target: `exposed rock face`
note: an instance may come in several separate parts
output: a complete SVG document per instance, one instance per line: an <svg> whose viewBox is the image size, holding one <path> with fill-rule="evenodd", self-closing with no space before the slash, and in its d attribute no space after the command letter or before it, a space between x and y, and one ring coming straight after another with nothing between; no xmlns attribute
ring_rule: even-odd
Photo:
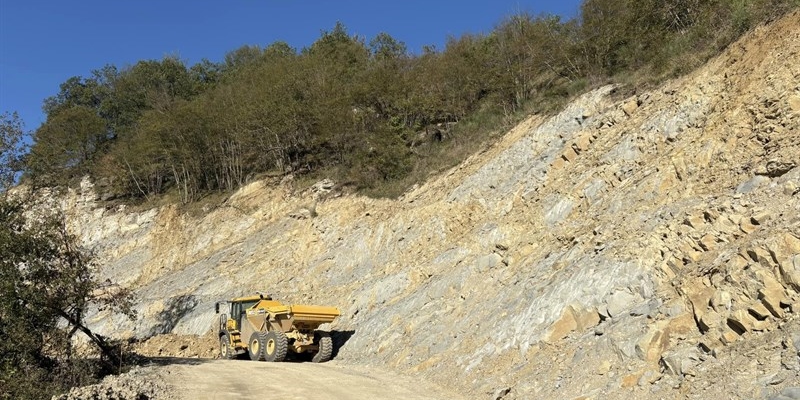
<svg viewBox="0 0 800 400"><path fill-rule="evenodd" d="M205 335L214 320L213 301L263 289L288 302L338 305L344 313L331 328L340 332L337 361L387 367L420 375L480 396L501 398L652 398L725 396L731 398L792 397L800 385L797 332L800 324L800 142L800 12L755 31L699 71L652 91L614 102L610 86L586 94L553 118L531 117L509 132L500 142L396 201L327 196L317 204L319 189L296 194L289 181L275 188L258 181L238 191L222 206L198 218L178 214L173 206L139 213L98 208L89 182L67 201L77 232L95 249L106 266L102 275L137 289L141 319L134 324L99 313L93 319L94 328L124 336L146 337L166 333Z"/></svg>

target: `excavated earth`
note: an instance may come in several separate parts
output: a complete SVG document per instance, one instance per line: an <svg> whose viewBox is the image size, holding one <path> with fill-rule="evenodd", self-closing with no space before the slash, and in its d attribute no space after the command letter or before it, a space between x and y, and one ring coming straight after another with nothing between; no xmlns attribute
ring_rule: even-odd
<svg viewBox="0 0 800 400"><path fill-rule="evenodd" d="M648 92L622 99L611 86L585 94L553 117L532 116L503 136L498 142L396 200L378 200L339 193L335 182L323 181L310 188L298 187L292 179L253 182L198 217L180 212L173 205L145 211L104 208L99 194L87 180L62 202L80 239L95 251L104 268L99 275L135 290L139 318L133 321L98 311L90 320L94 330L139 341L139 352L153 356L213 357L214 301L262 290L286 302L338 306L343 315L331 325L337 348L333 367L376 368L429 381L470 398L513 399L693 398L772 399L800 398L800 66L800 13L796 12L753 31L698 71Z"/></svg>

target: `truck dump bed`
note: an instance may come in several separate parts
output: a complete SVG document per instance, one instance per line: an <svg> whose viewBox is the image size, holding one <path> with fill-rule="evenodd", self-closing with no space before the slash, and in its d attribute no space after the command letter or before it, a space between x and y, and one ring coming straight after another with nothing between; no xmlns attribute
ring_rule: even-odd
<svg viewBox="0 0 800 400"><path fill-rule="evenodd" d="M340 314L339 310L335 307L318 306L308 305L289 305L290 313L292 314L295 321L301 322L331 323Z"/></svg>

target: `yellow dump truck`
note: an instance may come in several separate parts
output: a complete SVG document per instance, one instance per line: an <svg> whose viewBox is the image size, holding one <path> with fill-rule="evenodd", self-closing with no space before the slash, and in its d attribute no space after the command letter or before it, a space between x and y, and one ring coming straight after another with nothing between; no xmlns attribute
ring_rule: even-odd
<svg viewBox="0 0 800 400"><path fill-rule="evenodd" d="M329 333L318 329L321 324L332 322L341 312L335 307L300 305L285 305L262 294L252 296L241 297L226 301L215 303L215 313L220 314L221 306L226 305L227 314L221 314L219 320L220 356L231 360L241 354L247 353L251 360L280 362L284 360L289 352L294 353L315 362L324 362L330 360L333 350L332 341Z"/></svg>

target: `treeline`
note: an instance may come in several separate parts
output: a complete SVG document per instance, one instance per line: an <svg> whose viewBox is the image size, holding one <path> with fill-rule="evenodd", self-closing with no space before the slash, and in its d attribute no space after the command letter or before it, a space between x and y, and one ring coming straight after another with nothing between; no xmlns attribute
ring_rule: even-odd
<svg viewBox="0 0 800 400"><path fill-rule="evenodd" d="M249 45L230 52L220 64L204 61L190 67L177 58L143 61L122 70L111 66L65 81L57 95L45 101L46 121L35 133L35 143L26 160L26 179L45 185L62 185L88 173L114 195L125 198L146 198L172 192L188 203L211 191L229 191L262 174L324 175L376 195L395 195L438 168L453 165L487 139L497 124L513 122L521 113L548 111L589 86L616 81L640 87L693 69L751 27L800 5L800 0L584 0L579 18L565 21L556 16L512 15L488 33L449 38L443 49L428 47L413 55L402 42L385 33L369 39L351 35L340 23L306 48L298 50L278 41L263 48Z"/></svg>

